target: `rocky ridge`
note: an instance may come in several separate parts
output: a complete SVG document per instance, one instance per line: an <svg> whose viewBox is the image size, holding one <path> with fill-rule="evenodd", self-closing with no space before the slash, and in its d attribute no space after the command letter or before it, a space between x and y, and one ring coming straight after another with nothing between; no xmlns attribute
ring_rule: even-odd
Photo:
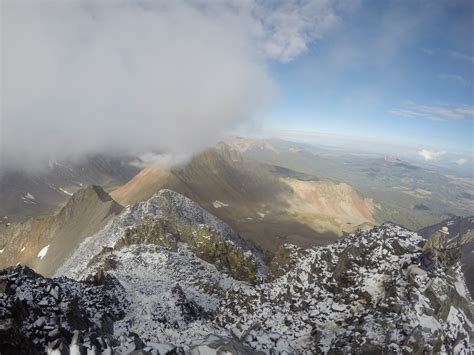
<svg viewBox="0 0 474 355"><path fill-rule="evenodd" d="M271 265L270 281L250 288L245 285L235 285L227 293L222 303L218 318L220 323L243 334L242 339L255 349L270 352L277 346L285 348L289 354L302 348L314 353L405 353L415 354L449 352L459 353L468 352L472 331L472 301L468 294L460 267L452 272L437 271L431 286L423 293L423 287L428 282L428 278L420 277L414 282L409 282L402 270L419 254L423 241L420 236L401 227L391 224L385 224L370 231L360 232L343 239L333 245L305 250L292 246L287 246L283 265Z"/></svg>
<svg viewBox="0 0 474 355"><path fill-rule="evenodd" d="M99 283L89 282L77 282L66 278L50 279L42 277L27 267L16 267L3 270L0 274L0 350L2 354L42 354L47 347L51 351L56 349L61 352L68 351L74 337L77 347L99 351L109 350L120 345L113 337L113 323L124 316L128 303L126 294L116 279L110 276L104 276Z"/></svg>
<svg viewBox="0 0 474 355"><path fill-rule="evenodd" d="M303 249L290 245L281 248L267 271L261 260L261 255L228 226L183 196L169 190L162 190L150 199L127 208L101 231L85 240L57 272L57 279L43 279L36 274L34 283L20 281L21 285L34 285L41 296L33 302L38 308L42 297L51 298L46 290L49 284L56 283L90 304L89 295L79 290L88 288L104 299L111 292L115 299L111 302L97 302L105 306L105 311L97 310L90 314L113 314L113 330L108 326L99 333L104 345L118 353L213 353L225 350L235 354L392 353L421 354L425 352L468 353L472 334L472 306L459 265L448 273L438 271L431 286L423 293L423 286L428 280L421 277L412 282L408 281L402 270L420 252L423 239L418 235L394 224L387 224L346 237L329 246ZM39 352L47 344L55 346L54 339L44 332L34 336L26 331L40 314L32 308L28 308L27 317L18 318L18 314L11 311L8 316L17 326L3 329L9 336L36 339L36 348ZM89 339L96 329L78 328L67 323L61 327L67 330L59 342L69 346L100 347ZM9 270L6 291L1 296L0 309L7 309L6 304L26 303L21 292L9 285L18 281L14 270ZM53 308L41 308L47 319L55 319Z"/></svg>

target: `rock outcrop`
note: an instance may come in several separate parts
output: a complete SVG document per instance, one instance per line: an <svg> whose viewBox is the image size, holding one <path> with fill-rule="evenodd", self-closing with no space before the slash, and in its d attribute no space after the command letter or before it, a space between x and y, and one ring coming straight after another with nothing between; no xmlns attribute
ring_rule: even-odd
<svg viewBox="0 0 474 355"><path fill-rule="evenodd" d="M468 351L472 332L472 302L467 292L463 275L458 266L454 272L437 271L429 288L424 292L423 287L429 279L421 277L414 284L405 277L403 270L420 251L421 237L396 225L386 224L370 231L357 233L329 246L303 251L297 248L288 248L282 259L291 265L286 273L284 266L279 265L271 282L258 285L250 289L244 285L231 288L222 302L218 318L220 323L230 328L247 329L245 343L257 350L270 352L274 349L285 349L289 354L304 349L316 353L408 353L415 354Z"/></svg>
<svg viewBox="0 0 474 355"><path fill-rule="evenodd" d="M98 351L110 350L119 344L113 336L113 325L115 321L123 317L128 304L125 292L116 279L107 275L100 286L84 282L78 282L64 278L56 279L50 279L42 277L27 267L17 267L4 270L0 272L0 283L4 285L3 290L0 294L0 347L2 354L43 354L46 348L67 351L74 345L73 337L77 346L79 336L81 346Z"/></svg>

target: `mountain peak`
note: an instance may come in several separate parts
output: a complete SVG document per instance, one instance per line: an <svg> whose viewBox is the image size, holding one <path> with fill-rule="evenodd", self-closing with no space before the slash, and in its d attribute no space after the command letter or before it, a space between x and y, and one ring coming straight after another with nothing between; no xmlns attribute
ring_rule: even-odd
<svg viewBox="0 0 474 355"><path fill-rule="evenodd" d="M77 191L72 195L70 200L75 201L77 201L94 198L92 199L97 199L103 202L108 202L113 200L112 198L101 186L97 185L90 185L85 188L81 189Z"/></svg>
<svg viewBox="0 0 474 355"><path fill-rule="evenodd" d="M90 185L85 188L77 191L72 195L64 207L57 215L69 218L71 214L75 214L82 212L86 209L90 209L94 206L101 206L108 205L110 212L117 214L124 208L119 204L101 187L97 185Z"/></svg>

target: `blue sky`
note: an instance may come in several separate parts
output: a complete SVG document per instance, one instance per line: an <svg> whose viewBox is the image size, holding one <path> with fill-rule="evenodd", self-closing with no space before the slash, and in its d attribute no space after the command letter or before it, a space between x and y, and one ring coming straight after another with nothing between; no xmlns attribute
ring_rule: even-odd
<svg viewBox="0 0 474 355"><path fill-rule="evenodd" d="M470 1L362 1L349 11L340 15L338 23L322 37L311 42L306 52L288 63L273 62L270 67L271 75L279 85L279 95L266 120L267 125L275 128L316 131L382 139L399 144L472 153L473 147L474 89L473 85L474 71L474 3Z"/></svg>

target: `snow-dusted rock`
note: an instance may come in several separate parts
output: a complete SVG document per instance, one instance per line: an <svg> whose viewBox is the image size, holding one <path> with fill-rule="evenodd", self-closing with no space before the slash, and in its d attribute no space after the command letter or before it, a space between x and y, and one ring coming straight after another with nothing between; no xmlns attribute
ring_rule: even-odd
<svg viewBox="0 0 474 355"><path fill-rule="evenodd" d="M340 351L350 353L376 352L381 353L410 353L463 351L468 352L470 338L472 334L472 301L463 297L467 294L462 273L458 270L450 275L440 271L436 274L432 285L426 291L409 282L401 271L420 251L421 237L394 224L385 224L380 227L344 238L332 245L303 251L295 247L287 246L281 256L291 267L280 266L271 270L280 270L271 281L251 288L247 285L236 286L229 290L221 305L218 318L220 323L230 328L243 327L258 321L261 327L252 331L245 342L255 349L270 353L276 349L279 339L285 339L292 352L323 353ZM262 341L267 334L280 334L281 338Z"/></svg>
<svg viewBox="0 0 474 355"><path fill-rule="evenodd" d="M7 282L5 292L0 294L0 315L10 322L0 322L0 339L12 338L11 346L18 346L25 338L27 346L43 351L48 343L51 351L75 351L83 347L122 354L139 351L157 354L170 351L178 354L249 353L278 354L351 353L467 353L472 335L472 304L459 268L446 273L438 271L427 290L422 287L428 280L422 277L415 283L407 280L402 270L420 252L423 241L417 234L390 223L343 238L333 245L305 249L286 244L279 250L267 275L259 254L228 226L183 196L164 189L149 200L127 208L100 232L84 241L57 273L72 278L45 279L25 269L14 269L0 274L0 284ZM26 309L25 319L14 318L12 310L20 304Z"/></svg>

